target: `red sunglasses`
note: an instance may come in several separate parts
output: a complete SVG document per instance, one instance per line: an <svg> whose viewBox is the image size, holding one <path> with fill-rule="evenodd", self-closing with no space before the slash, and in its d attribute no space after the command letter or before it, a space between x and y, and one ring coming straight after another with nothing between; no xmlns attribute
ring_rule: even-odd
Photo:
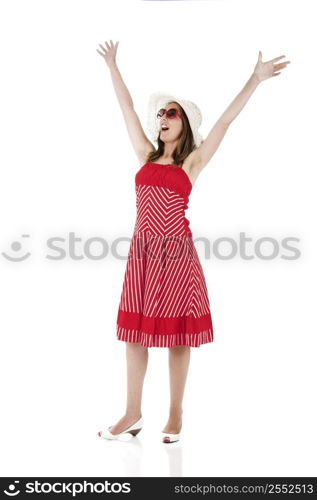
<svg viewBox="0 0 317 500"><path fill-rule="evenodd" d="M164 116L165 113L167 118L173 118L171 119L178 117L182 118L182 114L176 109L175 108L171 108L167 110L165 108L161 108L157 113L157 118L160 118Z"/></svg>

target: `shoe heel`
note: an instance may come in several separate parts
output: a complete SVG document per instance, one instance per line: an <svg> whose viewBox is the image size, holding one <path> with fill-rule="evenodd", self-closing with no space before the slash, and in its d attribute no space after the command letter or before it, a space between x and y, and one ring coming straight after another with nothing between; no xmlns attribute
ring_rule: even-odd
<svg viewBox="0 0 317 500"><path fill-rule="evenodd" d="M141 430L141 428L140 428L138 429L137 429L129 431L129 433L133 435L134 436L136 436Z"/></svg>

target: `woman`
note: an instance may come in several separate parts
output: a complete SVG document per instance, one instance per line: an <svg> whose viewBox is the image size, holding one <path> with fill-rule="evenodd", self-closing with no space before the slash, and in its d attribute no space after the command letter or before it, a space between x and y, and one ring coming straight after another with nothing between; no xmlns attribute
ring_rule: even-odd
<svg viewBox="0 0 317 500"><path fill-rule="evenodd" d="M135 177L137 200L137 218L131 243L117 318L117 338L126 342L127 368L127 405L125 415L114 425L97 434L107 439L136 435L142 428L141 400L143 384L148 361L148 347L169 347L170 388L170 410L168 420L162 432L164 443L179 441L182 424L182 403L190 356L190 348L213 341L213 330L207 289L203 272L192 238L189 222L185 216L189 195L198 176L217 150L230 124L240 112L260 82L273 76L277 76L290 61L273 64L284 56L280 56L264 63L260 51L253 73L241 91L217 121L203 142L198 129L201 123L201 114L197 106L190 101L181 100L165 94L155 93L150 97L148 123L153 141L159 143L156 149L146 136L134 108L131 96L121 76L116 63L118 42L114 45L111 39L104 48L100 43L101 51L96 49L108 65L115 90L135 152L140 162L140 168Z"/></svg>

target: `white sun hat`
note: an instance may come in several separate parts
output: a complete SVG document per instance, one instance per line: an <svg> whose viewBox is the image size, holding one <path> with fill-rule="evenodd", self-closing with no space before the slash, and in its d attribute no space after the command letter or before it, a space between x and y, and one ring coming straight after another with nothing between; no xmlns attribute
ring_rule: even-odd
<svg viewBox="0 0 317 500"><path fill-rule="evenodd" d="M160 123L157 117L157 112L169 102L177 102L184 110L187 116L193 134L195 146L199 147L203 139L199 131L198 130L202 121L202 115L200 110L196 104L188 100L179 99L169 94L160 92L156 92L150 95L148 105L148 109L147 126L153 141L156 142L160 131Z"/></svg>

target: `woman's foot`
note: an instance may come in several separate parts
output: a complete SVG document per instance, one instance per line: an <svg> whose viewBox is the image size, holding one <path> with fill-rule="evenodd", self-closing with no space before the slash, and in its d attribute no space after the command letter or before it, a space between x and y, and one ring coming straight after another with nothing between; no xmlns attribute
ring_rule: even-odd
<svg viewBox="0 0 317 500"><path fill-rule="evenodd" d="M114 425L109 428L109 431L113 434L119 434L124 431L131 426L140 419L142 415L140 414L138 415L125 415Z"/></svg>

